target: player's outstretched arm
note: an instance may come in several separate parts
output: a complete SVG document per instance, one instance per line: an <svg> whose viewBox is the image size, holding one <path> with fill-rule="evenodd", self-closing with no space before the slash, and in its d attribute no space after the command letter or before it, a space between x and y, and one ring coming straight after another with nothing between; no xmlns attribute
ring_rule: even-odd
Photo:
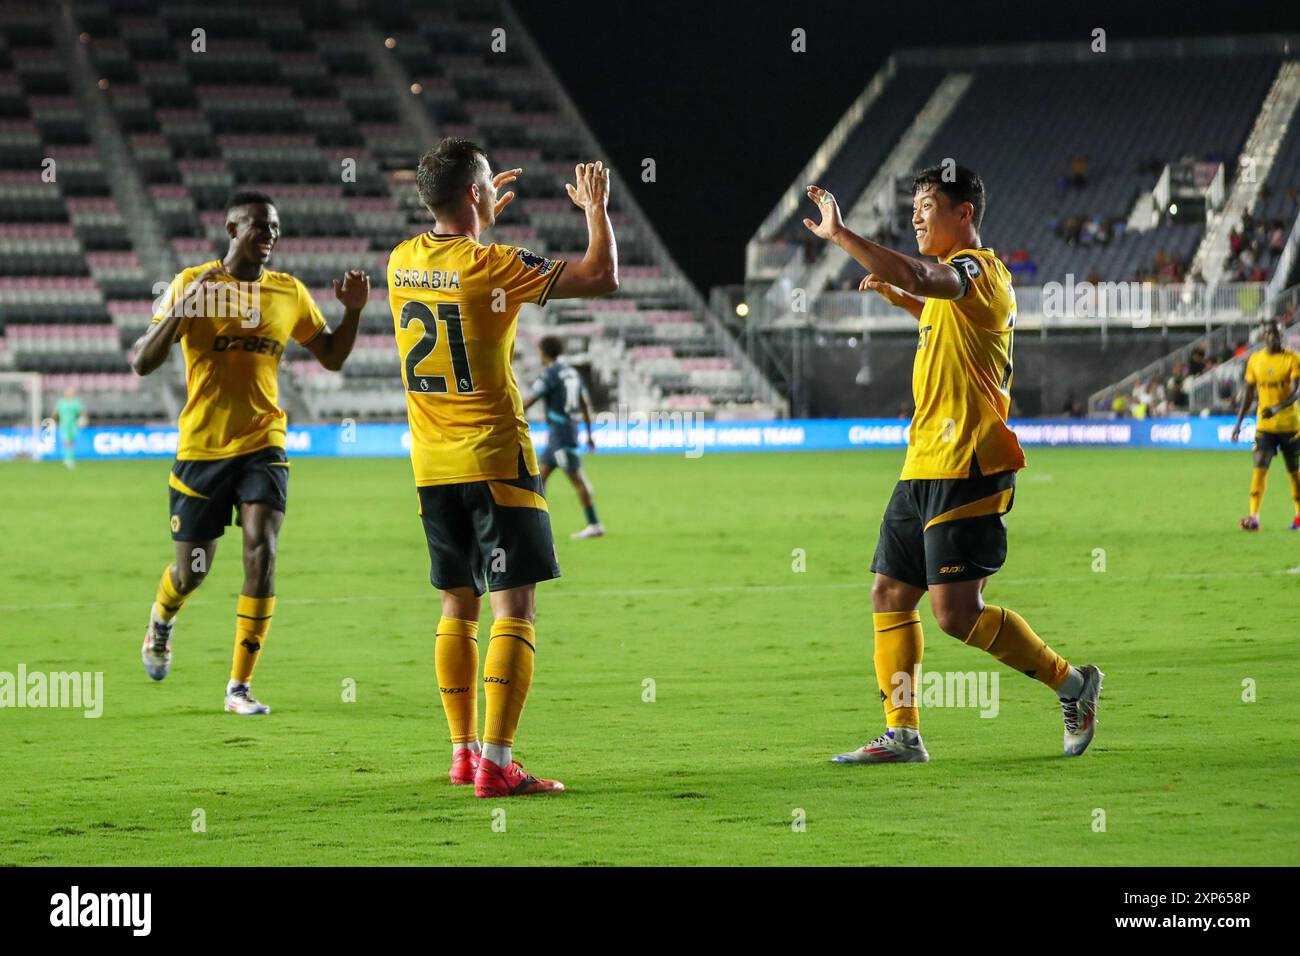
<svg viewBox="0 0 1300 956"><path fill-rule="evenodd" d="M617 291L619 284L617 272L617 252L614 234L607 210L609 187L609 170L600 162L577 165L575 169L576 185L566 183L566 190L571 200L585 212L589 236L588 248L582 260L566 262L549 295L550 299L582 298L606 295Z"/></svg>
<svg viewBox="0 0 1300 956"><path fill-rule="evenodd" d="M859 292L875 291L893 306L906 310L918 320L921 316L925 301L922 297L915 296L879 279L873 274L868 274L860 283Z"/></svg>
<svg viewBox="0 0 1300 956"><path fill-rule="evenodd" d="M224 266L216 266L198 275L184 290L182 294L174 296L170 309L162 319L152 324L133 346L131 365L134 372L141 376L149 375L164 363L171 348L178 339L187 304L193 296L199 302L209 302L209 281L224 272Z"/></svg>
<svg viewBox="0 0 1300 956"><path fill-rule="evenodd" d="M345 274L343 281L332 280L336 298L346 307L339 329L332 330L327 327L303 345L327 370L334 371L340 370L353 349L359 326L360 315L368 300L370 288L368 275L363 270L351 270Z"/></svg>
<svg viewBox="0 0 1300 956"><path fill-rule="evenodd" d="M802 222L813 234L837 245L863 266L879 280L907 293L924 298L957 299L964 293L964 286L956 267L941 263L933 263L908 256L855 234L845 226L833 195L819 186L809 185L806 194L821 210L820 224L806 217Z"/></svg>

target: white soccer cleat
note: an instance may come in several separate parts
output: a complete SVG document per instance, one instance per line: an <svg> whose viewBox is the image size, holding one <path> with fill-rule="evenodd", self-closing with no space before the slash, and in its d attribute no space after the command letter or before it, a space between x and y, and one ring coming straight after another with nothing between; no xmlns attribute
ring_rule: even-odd
<svg viewBox="0 0 1300 956"><path fill-rule="evenodd" d="M570 535L571 539L581 539L594 538L604 536L605 532L603 525L599 523L590 524L581 530Z"/></svg>
<svg viewBox="0 0 1300 956"><path fill-rule="evenodd" d="M258 701L251 696L249 685L238 683L232 680L228 684L224 705L224 709L229 712L240 715L265 715L271 712L270 707Z"/></svg>
<svg viewBox="0 0 1300 956"><path fill-rule="evenodd" d="M141 656L144 667L149 677L156 681L164 679L169 673L172 657L172 636L175 622L164 622L156 616L151 608L150 619L142 647Z"/></svg>
<svg viewBox="0 0 1300 956"><path fill-rule="evenodd" d="M832 762L844 764L864 764L915 762L927 763L930 757L918 735L914 744L910 744L895 736L893 731L887 730L886 733L876 738L858 750L839 754L831 758Z"/></svg>
<svg viewBox="0 0 1300 956"><path fill-rule="evenodd" d="M1064 721L1064 755L1069 756L1078 756L1083 754L1090 744L1095 734L1097 705L1102 686L1103 673L1094 665L1088 664L1079 669L1084 678L1084 687L1077 698L1062 699L1061 704Z"/></svg>

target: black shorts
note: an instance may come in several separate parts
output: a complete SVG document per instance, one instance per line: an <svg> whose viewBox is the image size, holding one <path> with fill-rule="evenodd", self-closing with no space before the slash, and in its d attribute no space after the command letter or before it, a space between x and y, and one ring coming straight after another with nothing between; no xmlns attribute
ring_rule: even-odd
<svg viewBox="0 0 1300 956"><path fill-rule="evenodd" d="M169 498L172 538L177 541L206 541L221 537L226 527L239 521L236 507L242 503L264 503L281 512L286 511L289 464L284 448L270 447L239 456L213 460L175 460L169 479Z"/></svg>
<svg viewBox="0 0 1300 956"><path fill-rule="evenodd" d="M417 487L420 510L430 556L432 586L441 589L472 587L478 595L553 579L561 576L540 476L529 475L521 460L518 478Z"/></svg>
<svg viewBox="0 0 1300 956"><path fill-rule="evenodd" d="M581 454L576 446L553 446L548 444L539 457L539 463L552 469L558 468L569 474L574 474L581 468L582 462Z"/></svg>
<svg viewBox="0 0 1300 956"><path fill-rule="evenodd" d="M933 584L944 584L982 578L994 574L1006 560L1007 536L1003 515L1011 510L1014 501L1015 471L1009 471L983 476L974 464L971 477L963 479L915 479L898 481L886 508L870 570L924 589Z"/></svg>
<svg viewBox="0 0 1300 956"><path fill-rule="evenodd" d="M1296 463L1300 461L1300 431L1289 433L1281 433L1256 430L1255 434L1254 451L1258 453L1264 453L1271 457L1280 451L1283 455L1289 470L1295 470Z"/></svg>

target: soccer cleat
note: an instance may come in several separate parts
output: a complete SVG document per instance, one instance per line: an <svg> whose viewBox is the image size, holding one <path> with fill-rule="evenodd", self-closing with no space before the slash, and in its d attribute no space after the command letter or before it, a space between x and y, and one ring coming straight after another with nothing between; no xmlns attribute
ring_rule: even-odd
<svg viewBox="0 0 1300 956"><path fill-rule="evenodd" d="M558 781L535 777L524 772L519 761L513 760L508 768L502 768L485 757L480 755L474 781L476 798L493 798L556 793L565 791L564 784Z"/></svg>
<svg viewBox="0 0 1300 956"><path fill-rule="evenodd" d="M1084 681L1084 686L1078 698L1061 699L1061 706L1064 719L1064 755L1069 756L1080 756L1087 749L1095 734L1097 705L1102 686L1103 673L1094 665L1089 664L1080 668Z"/></svg>
<svg viewBox="0 0 1300 956"><path fill-rule="evenodd" d="M1240 519L1239 525L1243 530L1252 531L1256 531L1260 530L1260 524L1257 517L1252 515Z"/></svg>
<svg viewBox="0 0 1300 956"><path fill-rule="evenodd" d="M598 523L588 525L580 531L575 532L570 535L571 539L581 539L594 538L604 536L605 532L602 524Z"/></svg>
<svg viewBox="0 0 1300 956"><path fill-rule="evenodd" d="M475 783L475 778L480 758L478 754L466 747L455 750L453 756L449 776L452 785L471 785Z"/></svg>
<svg viewBox="0 0 1300 956"><path fill-rule="evenodd" d="M876 738L858 750L839 754L831 758L832 762L844 764L864 764L914 762L929 762L929 755L918 735L915 745L906 743L894 735L893 731L887 730L886 733Z"/></svg>
<svg viewBox="0 0 1300 956"><path fill-rule="evenodd" d="M232 681L228 684L227 692L225 696L224 709L229 712L240 715L264 715L269 714L271 710L269 706L261 703L251 696L249 684L243 684Z"/></svg>
<svg viewBox="0 0 1300 956"><path fill-rule="evenodd" d="M175 621L165 622L157 618L151 610L150 617L141 651L142 662L149 677L156 681L160 681L168 675L172 658L172 635Z"/></svg>
<svg viewBox="0 0 1300 956"><path fill-rule="evenodd" d="M1290 527L1292 531L1300 530L1300 515L1296 515Z"/></svg>

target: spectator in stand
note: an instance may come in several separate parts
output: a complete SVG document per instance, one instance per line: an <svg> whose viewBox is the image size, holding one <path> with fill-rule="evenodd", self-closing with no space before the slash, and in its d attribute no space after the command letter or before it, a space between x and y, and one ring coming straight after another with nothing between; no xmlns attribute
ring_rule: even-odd
<svg viewBox="0 0 1300 956"><path fill-rule="evenodd" d="M1085 154L1076 154L1070 161L1070 171L1067 180L1068 185L1074 188L1085 188L1088 181L1088 160Z"/></svg>
<svg viewBox="0 0 1300 956"><path fill-rule="evenodd" d="M1239 357L1245 355L1249 350L1249 342L1246 338L1238 342L1233 352L1232 357Z"/></svg>
<svg viewBox="0 0 1300 956"><path fill-rule="evenodd" d="M1099 230L1099 225L1098 221L1095 217L1089 216L1084 219L1081 226L1079 240L1081 245L1088 248L1096 242Z"/></svg>
<svg viewBox="0 0 1300 956"><path fill-rule="evenodd" d="M1186 410L1189 406L1189 397L1184 389L1183 384L1187 374L1188 367L1185 363L1176 362L1166 385L1166 393L1168 404L1165 414Z"/></svg>
<svg viewBox="0 0 1300 956"><path fill-rule="evenodd" d="M1006 262L1008 269L1012 276L1013 284L1018 284L1023 280L1032 280L1036 275L1038 267L1026 249L1021 248L1013 251L1008 258Z"/></svg>
<svg viewBox="0 0 1300 956"><path fill-rule="evenodd" d="M1198 375L1205 371L1207 364L1207 359L1204 345L1198 343L1193 349L1190 355L1186 368L1186 374L1194 375Z"/></svg>

